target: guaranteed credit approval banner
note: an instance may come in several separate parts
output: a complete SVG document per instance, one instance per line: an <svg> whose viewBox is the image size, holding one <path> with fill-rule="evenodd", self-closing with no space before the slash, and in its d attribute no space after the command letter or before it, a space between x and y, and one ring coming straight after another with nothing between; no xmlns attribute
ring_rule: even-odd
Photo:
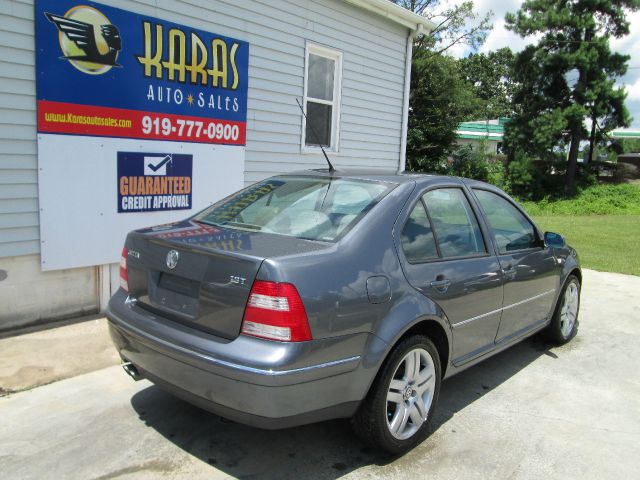
<svg viewBox="0 0 640 480"><path fill-rule="evenodd" d="M192 205L192 155L164 153L118 152L117 157L118 189L118 213L131 212L160 211L190 209Z"/></svg>
<svg viewBox="0 0 640 480"><path fill-rule="evenodd" d="M223 26L226 20L221 13L201 8L203 21L158 9L163 20L84 0L35 0L37 121L38 137L38 180L41 270L49 270L117 264L127 232L141 228L181 221L244 186L249 47L248 42L175 23L177 17L201 27L209 19ZM139 2L130 2L138 8L146 8Z"/></svg>
<svg viewBox="0 0 640 480"><path fill-rule="evenodd" d="M249 44L246 42L92 2L59 0L37 0L36 5L36 51L38 122L38 132L76 135L181 141L245 146L246 128Z"/></svg>

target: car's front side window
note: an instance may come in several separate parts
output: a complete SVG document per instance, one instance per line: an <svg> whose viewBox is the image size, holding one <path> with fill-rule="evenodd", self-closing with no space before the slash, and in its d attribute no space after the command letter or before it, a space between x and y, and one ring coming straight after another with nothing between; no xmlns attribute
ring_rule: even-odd
<svg viewBox="0 0 640 480"><path fill-rule="evenodd" d="M475 194L488 220L492 232L494 236L500 253L505 253L520 250L538 247L538 240L535 228L521 212L507 200L496 194L485 190L474 189Z"/></svg>

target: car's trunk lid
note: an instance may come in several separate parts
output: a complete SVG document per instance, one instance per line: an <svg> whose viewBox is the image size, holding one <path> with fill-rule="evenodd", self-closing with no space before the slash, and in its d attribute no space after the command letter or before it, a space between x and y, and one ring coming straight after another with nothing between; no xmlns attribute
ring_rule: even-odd
<svg viewBox="0 0 640 480"><path fill-rule="evenodd" d="M166 318L206 331L227 339L233 339L239 334L245 308L252 284L264 259L268 257L319 249L327 247L319 242L312 242L291 237L226 229L188 221L134 232L127 238L129 288L138 305ZM173 265L168 257L176 257L169 252L177 252L177 262Z"/></svg>

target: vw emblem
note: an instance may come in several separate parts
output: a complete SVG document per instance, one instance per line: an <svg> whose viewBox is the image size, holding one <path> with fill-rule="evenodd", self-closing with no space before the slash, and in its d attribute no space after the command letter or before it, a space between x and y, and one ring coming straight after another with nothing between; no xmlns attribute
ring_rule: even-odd
<svg viewBox="0 0 640 480"><path fill-rule="evenodd" d="M167 267L170 269L174 269L177 265L179 257L179 252L175 250L170 250L167 255L166 260Z"/></svg>

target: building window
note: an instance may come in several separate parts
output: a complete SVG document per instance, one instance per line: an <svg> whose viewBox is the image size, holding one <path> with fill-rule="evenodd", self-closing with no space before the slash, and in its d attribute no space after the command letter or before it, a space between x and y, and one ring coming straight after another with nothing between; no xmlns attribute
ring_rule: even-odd
<svg viewBox="0 0 640 480"><path fill-rule="evenodd" d="M302 147L303 151L316 151L320 145L333 151L338 151L339 131L339 117L342 65L342 53L337 51L311 44L307 44L305 66L304 103L307 120L303 119Z"/></svg>

